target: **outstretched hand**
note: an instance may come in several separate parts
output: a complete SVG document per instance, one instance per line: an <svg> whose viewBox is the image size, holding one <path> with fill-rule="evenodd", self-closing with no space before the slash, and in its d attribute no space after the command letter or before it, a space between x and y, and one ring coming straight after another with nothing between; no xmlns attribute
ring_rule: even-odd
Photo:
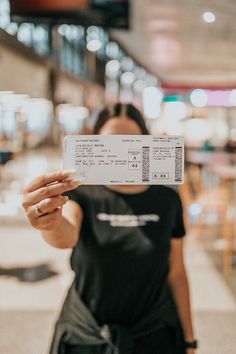
<svg viewBox="0 0 236 354"><path fill-rule="evenodd" d="M62 214L63 205L67 202L68 198L67 196L62 196L62 193L72 190L79 186L81 182L75 181L70 179L70 172L64 171L60 171L49 174L40 176L31 182L24 188L22 205L32 226L40 230L51 230L59 224Z"/></svg>

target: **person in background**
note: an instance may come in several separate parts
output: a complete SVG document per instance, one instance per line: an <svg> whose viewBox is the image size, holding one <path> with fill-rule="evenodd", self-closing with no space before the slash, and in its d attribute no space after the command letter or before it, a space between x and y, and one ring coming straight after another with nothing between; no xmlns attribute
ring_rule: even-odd
<svg viewBox="0 0 236 354"><path fill-rule="evenodd" d="M188 283L183 256L184 237L185 233L181 201L177 193L168 187L157 185L129 185L79 186L79 182L70 179L69 173L62 171L38 177L26 186L24 192L23 206L33 227L40 230L45 241L50 245L57 248L72 248L71 265L75 273L75 278L70 288L57 323L50 351L51 354L158 354L194 354L196 345L191 316ZM99 114L94 129L94 133L103 135L120 134L149 134L141 114L133 105L117 103L113 106L104 108Z"/></svg>

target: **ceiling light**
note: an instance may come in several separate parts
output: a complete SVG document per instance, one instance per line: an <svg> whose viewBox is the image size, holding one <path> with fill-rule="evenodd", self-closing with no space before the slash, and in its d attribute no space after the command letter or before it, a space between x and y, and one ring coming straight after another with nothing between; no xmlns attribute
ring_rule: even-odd
<svg viewBox="0 0 236 354"><path fill-rule="evenodd" d="M146 86L146 82L145 81L140 79L140 80L135 81L134 85L133 86L135 91L138 92L142 92Z"/></svg>
<svg viewBox="0 0 236 354"><path fill-rule="evenodd" d="M147 85L152 86L156 86L158 84L158 80L157 79L154 75L150 74L146 74L145 80L147 83Z"/></svg>
<svg viewBox="0 0 236 354"><path fill-rule="evenodd" d="M99 35L99 28L96 26L93 25L87 28L87 33L90 35Z"/></svg>
<svg viewBox="0 0 236 354"><path fill-rule="evenodd" d="M114 42L109 42L106 46L106 54L109 58L113 59L117 59L119 56L120 49L119 48L118 44Z"/></svg>
<svg viewBox="0 0 236 354"><path fill-rule="evenodd" d="M145 78L146 72L144 68L137 66L134 68L134 73L137 78L142 80L143 79Z"/></svg>
<svg viewBox="0 0 236 354"><path fill-rule="evenodd" d="M96 39L89 41L87 44L87 49L92 52L95 52L99 50L100 48L101 50L102 45L101 41L97 39Z"/></svg>
<svg viewBox="0 0 236 354"><path fill-rule="evenodd" d="M134 82L135 78L135 76L133 72L126 72L122 74L121 77L121 81L122 85L127 86L133 85L131 84Z"/></svg>
<svg viewBox="0 0 236 354"><path fill-rule="evenodd" d="M106 67L106 75L111 78L115 78L117 75L119 71L120 67L120 63L119 61L114 59L115 60L111 60L107 62Z"/></svg>
<svg viewBox="0 0 236 354"><path fill-rule="evenodd" d="M205 107L207 105L208 101L208 96L206 91L202 89L194 89L191 94L190 96L190 100L192 104L196 107Z"/></svg>
<svg viewBox="0 0 236 354"><path fill-rule="evenodd" d="M203 13L202 18L206 23L211 23L215 22L216 18L216 17L214 13L209 11L207 11Z"/></svg>
<svg viewBox="0 0 236 354"><path fill-rule="evenodd" d="M129 57L123 57L121 61L121 64L122 70L127 71L132 71L134 66L134 64L133 59L132 59Z"/></svg>
<svg viewBox="0 0 236 354"><path fill-rule="evenodd" d="M64 24L60 25L59 25L57 29L58 33L62 36L65 36L67 32L68 25Z"/></svg>

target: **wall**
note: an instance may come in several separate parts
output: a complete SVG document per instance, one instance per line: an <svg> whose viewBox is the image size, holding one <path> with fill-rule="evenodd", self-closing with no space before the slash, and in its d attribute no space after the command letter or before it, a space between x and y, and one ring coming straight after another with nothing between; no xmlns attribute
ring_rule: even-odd
<svg viewBox="0 0 236 354"><path fill-rule="evenodd" d="M0 90L11 90L17 93L25 93L30 95L34 97L42 97L49 98L50 96L48 76L49 78L49 67L39 60L36 59L36 55L31 57L30 56L27 50L21 50L20 45L15 46L14 40L12 43L7 42L8 38L0 36Z"/></svg>

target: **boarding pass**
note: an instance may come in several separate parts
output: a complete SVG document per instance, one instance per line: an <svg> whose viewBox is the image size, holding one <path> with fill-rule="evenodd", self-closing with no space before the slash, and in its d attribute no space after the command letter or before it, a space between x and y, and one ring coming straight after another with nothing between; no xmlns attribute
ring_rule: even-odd
<svg viewBox="0 0 236 354"><path fill-rule="evenodd" d="M162 136L140 135L72 135L64 137L63 166L64 170L71 170L74 175L73 178L80 181L82 184L95 185L120 184L182 184L184 173L184 141L182 136Z"/></svg>

